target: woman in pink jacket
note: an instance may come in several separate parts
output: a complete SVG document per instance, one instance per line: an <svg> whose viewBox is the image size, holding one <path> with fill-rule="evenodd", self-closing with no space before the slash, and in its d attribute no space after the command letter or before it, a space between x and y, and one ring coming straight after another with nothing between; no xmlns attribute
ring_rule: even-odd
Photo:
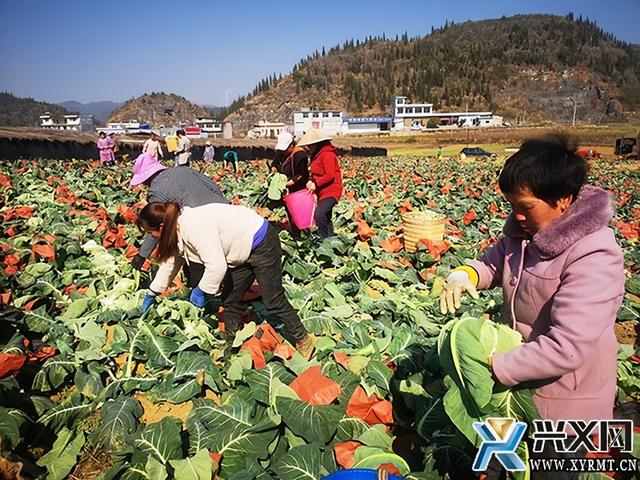
<svg viewBox="0 0 640 480"><path fill-rule="evenodd" d="M99 150L100 159L103 165L110 165L114 163L114 156L111 144L109 139L103 131L99 132L99 137L96 143L97 147Z"/></svg>
<svg viewBox="0 0 640 480"><path fill-rule="evenodd" d="M525 383L535 388L534 400L543 419L612 419L616 383L616 358L618 345L613 327L624 293L623 254L608 223L613 215L612 202L608 192L587 184L587 164L568 144L567 138L558 136L543 140L527 140L516 153L507 160L499 178L500 188L513 210L507 219L501 240L478 260L455 270L448 276L446 289L440 299L442 313L455 311L460 305L461 292L466 292L477 299L476 290L502 286L504 298L503 320L523 335L525 344L508 353L494 355L490 360L495 377L500 383L509 386Z"/></svg>

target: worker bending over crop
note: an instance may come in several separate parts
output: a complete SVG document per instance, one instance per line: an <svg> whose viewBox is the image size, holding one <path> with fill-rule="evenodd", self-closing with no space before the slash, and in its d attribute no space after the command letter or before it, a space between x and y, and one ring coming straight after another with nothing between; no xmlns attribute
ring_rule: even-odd
<svg viewBox="0 0 640 480"><path fill-rule="evenodd" d="M217 203L193 208L180 206L172 202L154 202L149 204L139 213L137 224L139 228L159 240L157 257L160 267L143 302L143 312L147 311L153 303L156 296L168 286L179 271L184 261L202 263L205 267L204 273L198 285L191 292L190 301L199 308L205 305L205 294L216 294L222 285L225 330L228 344L232 341L240 327L245 309L242 298L256 279L261 288L262 298L268 310L283 323L287 332L293 339L300 354L308 359L311 355L316 341L315 337L307 332L296 312L286 298L282 282L282 250L276 229L265 219L249 208L242 206Z"/></svg>
<svg viewBox="0 0 640 480"><path fill-rule="evenodd" d="M148 197L148 202L174 202L181 206L196 207L212 203L229 203L222 193L218 184L203 174L189 168L168 168L159 163L157 159L148 153L143 153L136 160L134 167L134 174L131 182L132 186L143 184L149 186ZM150 235L147 235L138 253L131 262L134 268L140 270L157 245L157 239ZM191 262L184 268L188 286L193 289L199 282L205 268L200 262Z"/></svg>
<svg viewBox="0 0 640 480"><path fill-rule="evenodd" d="M228 150L230 151L225 152L223 156L223 167L226 171L229 163L232 165L234 173L238 172L237 171L238 156L237 152L233 150Z"/></svg>
<svg viewBox="0 0 640 480"><path fill-rule="evenodd" d="M594 420L612 418L616 385L616 358L618 346L613 327L624 293L623 254L608 223L613 215L612 202L608 192L587 184L587 165L565 137L557 136L542 140L528 140L507 160L499 177L499 186L512 209L504 227L502 238L478 260L454 270L449 276L440 300L442 311L453 313L460 305L461 294L466 291L474 298L478 298L476 290L502 286L504 299L503 320L523 335L525 343L509 352L493 355L488 361L495 377L502 385L511 386L525 383L535 388L534 401L542 417L549 420L572 419Z"/></svg>

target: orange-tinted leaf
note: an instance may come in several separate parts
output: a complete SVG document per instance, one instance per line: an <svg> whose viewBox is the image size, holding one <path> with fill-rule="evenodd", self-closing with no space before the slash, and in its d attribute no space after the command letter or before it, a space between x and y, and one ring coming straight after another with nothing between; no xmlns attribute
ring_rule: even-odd
<svg viewBox="0 0 640 480"><path fill-rule="evenodd" d="M10 375L17 375L17 374L25 363L26 357L22 355L14 354L0 353L0 379L4 378Z"/></svg>
<svg viewBox="0 0 640 480"><path fill-rule="evenodd" d="M223 455L218 453L210 452L209 451L209 455L214 462L218 465L220 465L220 461L222 460Z"/></svg>
<svg viewBox="0 0 640 480"><path fill-rule="evenodd" d="M23 206L15 208L15 212L16 216L17 216L24 219L30 219L33 214L33 208L32 208L28 206Z"/></svg>
<svg viewBox="0 0 640 480"><path fill-rule="evenodd" d="M346 411L346 415L362 419L370 425L383 424L389 425L393 423L392 404L386 400L380 399L373 395L367 398L364 388L358 386L349 401Z"/></svg>
<svg viewBox="0 0 640 480"><path fill-rule="evenodd" d="M476 219L477 215L476 210L472 209L465 213L462 218L463 222L465 225L469 225L472 221Z"/></svg>
<svg viewBox="0 0 640 480"><path fill-rule="evenodd" d="M245 341L241 348L250 352L252 358L253 364L254 369L263 369L266 365L266 360L264 356L260 342L255 336L254 336Z"/></svg>
<svg viewBox="0 0 640 480"><path fill-rule="evenodd" d="M397 253L403 249L403 242L399 238L395 236L391 236L386 239L380 243L380 247L384 250L389 253Z"/></svg>
<svg viewBox="0 0 640 480"><path fill-rule="evenodd" d="M366 241L374 236L375 234L374 230L363 220L359 220L358 223L357 233L361 240Z"/></svg>
<svg viewBox="0 0 640 480"><path fill-rule="evenodd" d="M400 204L398 208L399 212L401 213L405 213L408 211L412 210L412 208L411 203L407 200L406 200Z"/></svg>
<svg viewBox="0 0 640 480"><path fill-rule="evenodd" d="M28 358L31 363L43 362L46 360L55 356L57 352L56 348L47 346L41 348L36 352L28 352Z"/></svg>
<svg viewBox="0 0 640 480"><path fill-rule="evenodd" d="M0 173L0 187L4 187L8 189L12 189L13 187L11 183L10 179L7 175Z"/></svg>
<svg viewBox="0 0 640 480"><path fill-rule="evenodd" d="M487 238L485 238L480 242L479 247L481 251L486 249L491 243L491 240Z"/></svg>
<svg viewBox="0 0 640 480"><path fill-rule="evenodd" d="M298 395L300 399L312 405L329 405L341 394L341 388L337 383L323 375L319 366L312 366L306 370L289 385Z"/></svg>
<svg viewBox="0 0 640 480"><path fill-rule="evenodd" d="M440 188L440 193L444 194L449 193L450 189L451 191L452 185L449 183L448 183L444 185L444 186Z"/></svg>
<svg viewBox="0 0 640 480"><path fill-rule="evenodd" d="M353 467L354 461L354 456L356 449L363 445L363 444L357 441L348 441L344 442L338 443L334 446L334 450L337 463L344 469L349 469Z"/></svg>
<svg viewBox="0 0 640 480"><path fill-rule="evenodd" d="M420 239L419 241L428 249L429 253L435 260L439 260L441 258L442 254L446 252L451 246L446 242L433 242L427 239Z"/></svg>
<svg viewBox="0 0 640 480"><path fill-rule="evenodd" d="M617 228L618 228L620 232L626 239L631 240L636 239L640 239L640 224L636 225L619 221L612 221L611 223Z"/></svg>
<svg viewBox="0 0 640 480"><path fill-rule="evenodd" d="M398 259L398 262L403 266L408 268L413 267L412 263L405 257L400 256Z"/></svg>
<svg viewBox="0 0 640 480"><path fill-rule="evenodd" d="M380 266L381 266L393 271L397 270L398 266L392 263L387 261L382 260L378 262Z"/></svg>
<svg viewBox="0 0 640 480"><path fill-rule="evenodd" d="M391 475L400 475L400 472L394 463L385 463L385 464L381 464L378 468L379 471L384 471Z"/></svg>
<svg viewBox="0 0 640 480"><path fill-rule="evenodd" d="M283 342L279 334L275 331L271 325L267 324L264 324L257 327L255 336L259 338L262 349L266 351L274 351L275 348Z"/></svg>
<svg viewBox="0 0 640 480"><path fill-rule="evenodd" d="M17 273L19 270L17 267L13 266L7 266L4 270L4 271L7 276L11 276Z"/></svg>
<svg viewBox="0 0 640 480"><path fill-rule="evenodd" d="M41 299L37 298L34 298L36 299L33 299L28 302L22 307L24 311L31 311L36 303Z"/></svg>
<svg viewBox="0 0 640 480"><path fill-rule="evenodd" d="M337 363L346 369L348 369L349 363L349 358L346 354L339 352L333 352L334 357Z"/></svg>
<svg viewBox="0 0 640 480"><path fill-rule="evenodd" d="M133 244L128 244L128 245L125 251L125 256L128 260L132 260L138 253L140 249Z"/></svg>
<svg viewBox="0 0 640 480"><path fill-rule="evenodd" d="M135 224L137 219L137 215L132 208L126 205L120 204L117 208L117 212L129 223Z"/></svg>
<svg viewBox="0 0 640 480"><path fill-rule="evenodd" d="M261 216L268 219L271 213L269 209L265 208L257 207L252 208Z"/></svg>
<svg viewBox="0 0 640 480"><path fill-rule="evenodd" d="M11 299L11 292L3 292L5 293L0 293L0 305L7 305L10 303Z"/></svg>
<svg viewBox="0 0 640 480"><path fill-rule="evenodd" d="M103 246L106 248L114 247L117 248L122 248L127 246L125 226L120 225L115 228L111 228L107 233L103 241Z"/></svg>
<svg viewBox="0 0 640 480"><path fill-rule="evenodd" d="M274 352L273 350L274 355L285 360L291 359L295 351L295 349L288 344L282 343L275 347Z"/></svg>
<svg viewBox="0 0 640 480"><path fill-rule="evenodd" d="M50 261L55 261L55 251L52 245L35 245L31 248L33 253L42 257Z"/></svg>
<svg viewBox="0 0 640 480"><path fill-rule="evenodd" d="M65 295L69 295L70 293L76 289L76 285L74 284L70 284L62 290L62 294Z"/></svg>
<svg viewBox="0 0 640 480"><path fill-rule="evenodd" d="M173 280L172 284L167 287L161 294L162 297L167 297L172 294L184 288L184 283L180 275L177 275Z"/></svg>

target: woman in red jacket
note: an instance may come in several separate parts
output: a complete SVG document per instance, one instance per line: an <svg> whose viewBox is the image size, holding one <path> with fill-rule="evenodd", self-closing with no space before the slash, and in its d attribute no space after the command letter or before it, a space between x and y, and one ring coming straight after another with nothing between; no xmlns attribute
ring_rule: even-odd
<svg viewBox="0 0 640 480"><path fill-rule="evenodd" d="M301 139L297 146L304 146L308 148L311 160L310 165L310 179L307 183L307 188L316 193L318 202L315 214L315 219L320 240L334 235L332 220L332 210L339 200L342 193L342 175L336 154L336 149L331 143L331 136L317 129L310 129Z"/></svg>

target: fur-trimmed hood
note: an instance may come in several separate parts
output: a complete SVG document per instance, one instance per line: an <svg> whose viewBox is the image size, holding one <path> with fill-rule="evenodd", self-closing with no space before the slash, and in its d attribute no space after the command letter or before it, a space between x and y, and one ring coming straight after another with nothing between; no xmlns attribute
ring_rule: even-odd
<svg viewBox="0 0 640 480"><path fill-rule="evenodd" d="M609 193L597 187L584 185L581 189L575 202L571 204L565 213L533 236L532 241L543 257L552 258L562 253L569 247L584 237L609 224L614 214L611 197ZM512 212L507 219L503 232L506 236L517 237L526 237L525 233L515 219Z"/></svg>

